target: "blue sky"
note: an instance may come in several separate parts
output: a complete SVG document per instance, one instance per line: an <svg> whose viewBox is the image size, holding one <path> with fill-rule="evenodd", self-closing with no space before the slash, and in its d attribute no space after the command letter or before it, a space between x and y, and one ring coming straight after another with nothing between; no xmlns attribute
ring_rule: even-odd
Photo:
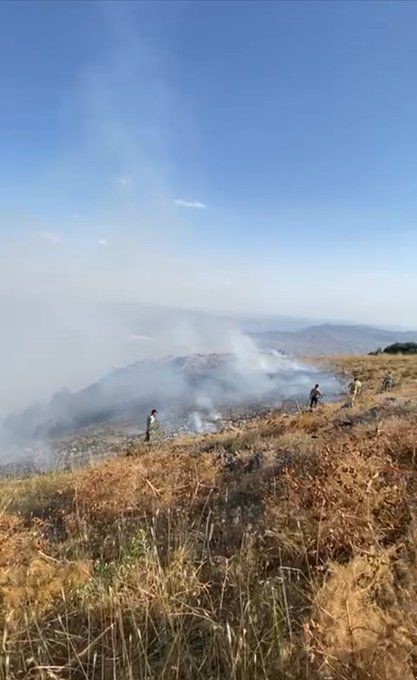
<svg viewBox="0 0 417 680"><path fill-rule="evenodd" d="M84 2L20 2L0 4L0 81L2 105L0 109L1 291L5 294L12 283L17 300L53 298L163 303L214 310L287 314L416 327L417 179L417 88L417 4L412 2Z"/></svg>

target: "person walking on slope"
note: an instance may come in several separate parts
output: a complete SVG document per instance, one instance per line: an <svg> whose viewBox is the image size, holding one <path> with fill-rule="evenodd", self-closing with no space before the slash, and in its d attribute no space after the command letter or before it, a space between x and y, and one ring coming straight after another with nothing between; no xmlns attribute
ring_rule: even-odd
<svg viewBox="0 0 417 680"><path fill-rule="evenodd" d="M350 399L349 402L350 406L353 407L355 402L356 398L359 394L361 392L362 384L356 376L353 381L350 383L349 388Z"/></svg>
<svg viewBox="0 0 417 680"><path fill-rule="evenodd" d="M150 442L156 429L158 424L157 417L157 413L158 413L156 409L152 409L151 414L147 417L146 426L145 442Z"/></svg>
<svg viewBox="0 0 417 680"><path fill-rule="evenodd" d="M319 388L319 384L316 384L314 388L310 391L310 411L313 411L316 407L318 403L320 398L322 397L322 393L320 389Z"/></svg>
<svg viewBox="0 0 417 680"><path fill-rule="evenodd" d="M383 390L384 392L389 391L392 389L394 380L391 372L387 372L389 373L384 377L383 384Z"/></svg>

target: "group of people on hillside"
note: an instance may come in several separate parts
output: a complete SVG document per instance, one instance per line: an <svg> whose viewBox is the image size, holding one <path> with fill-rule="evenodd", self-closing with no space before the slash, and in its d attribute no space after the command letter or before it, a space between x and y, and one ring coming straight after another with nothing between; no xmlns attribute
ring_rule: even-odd
<svg viewBox="0 0 417 680"><path fill-rule="evenodd" d="M147 418L146 425L145 442L150 442L154 438L159 426L157 417L158 413L156 409L152 409L151 413ZM348 390L349 399L346 406L353 407L356 400L362 389L362 383L356 375L353 380L349 385ZM315 384L315 386L311 389L309 397L309 406L311 412L318 406L320 400L324 397L319 384ZM391 391L394 383L394 379L392 373L388 372L385 376L382 383L382 391L386 392Z"/></svg>
<svg viewBox="0 0 417 680"><path fill-rule="evenodd" d="M353 407L357 396L358 396L362 388L362 384L359 378L355 377L353 381L349 384L348 388L349 398L349 406ZM312 389L309 396L310 400L309 404L310 406L310 411L312 411L316 408L319 403L320 399L323 399L323 394L320 389L320 385L316 384Z"/></svg>
<svg viewBox="0 0 417 680"><path fill-rule="evenodd" d="M347 404L348 406L353 407L357 398L360 393L362 388L362 384L358 377L355 377L348 387L349 398ZM323 395L320 389L320 385L316 384L312 389L309 396L310 400L309 404L310 406L310 411L314 411ZM392 373L388 372L384 378L382 384L382 391L385 392L391 391L394 381Z"/></svg>

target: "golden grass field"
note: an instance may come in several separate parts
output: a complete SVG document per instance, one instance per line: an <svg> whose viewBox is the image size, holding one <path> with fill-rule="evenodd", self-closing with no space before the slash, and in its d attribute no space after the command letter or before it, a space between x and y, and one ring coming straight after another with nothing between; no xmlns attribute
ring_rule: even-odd
<svg viewBox="0 0 417 680"><path fill-rule="evenodd" d="M371 679L410 680L417 676L417 459L417 357L369 356L326 360L335 370L360 377L364 390L353 410L340 403L320 406L315 413L281 414L251 422L245 428L138 449L135 456L122 456L76 471L0 482L0 545L1 679L182 680ZM397 381L392 392L380 394L381 380L389 367ZM253 470L254 453L263 459L262 467Z"/></svg>

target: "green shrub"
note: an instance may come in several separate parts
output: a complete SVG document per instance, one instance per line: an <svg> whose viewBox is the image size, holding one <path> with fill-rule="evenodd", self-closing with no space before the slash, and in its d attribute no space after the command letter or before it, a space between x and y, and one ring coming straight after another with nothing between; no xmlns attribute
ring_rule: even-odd
<svg viewBox="0 0 417 680"><path fill-rule="evenodd" d="M417 354L417 342L411 342L399 343L399 342L388 346L384 349L384 353L393 354L400 354L398 353L407 354Z"/></svg>

